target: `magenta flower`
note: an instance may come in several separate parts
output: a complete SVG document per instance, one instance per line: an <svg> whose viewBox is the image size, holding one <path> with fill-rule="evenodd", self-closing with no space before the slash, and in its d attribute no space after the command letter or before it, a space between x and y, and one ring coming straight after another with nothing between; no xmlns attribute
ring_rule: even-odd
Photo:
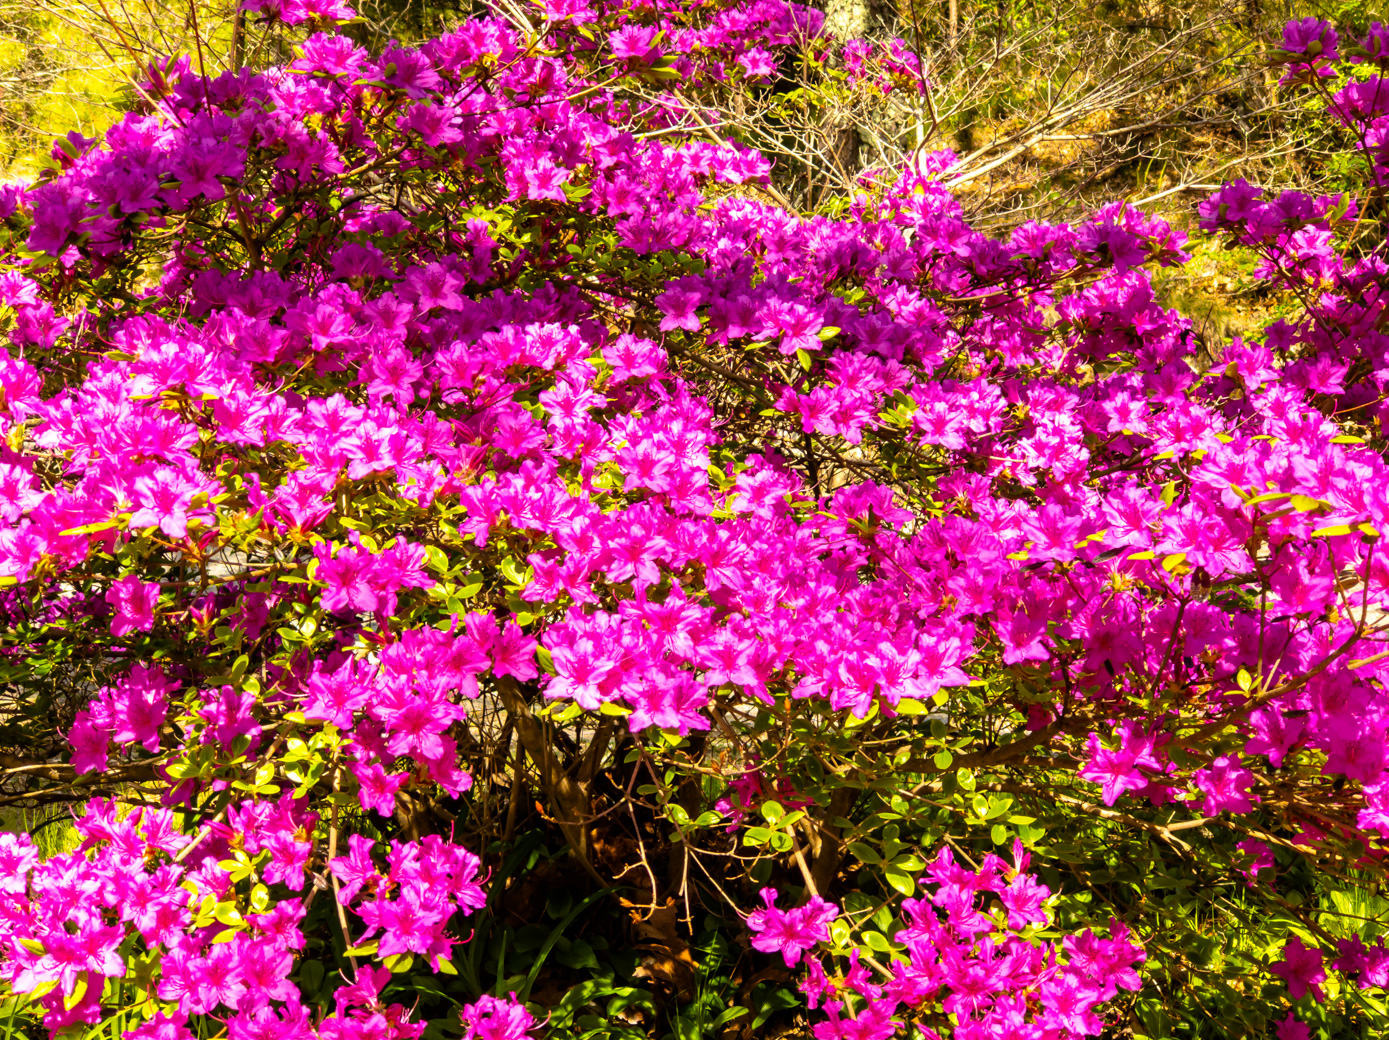
<svg viewBox="0 0 1389 1040"><path fill-rule="evenodd" d="M1121 795L1131 791L1140 791L1148 786L1149 779L1139 770L1143 767L1154 768L1158 765L1150 751L1151 746L1135 740L1112 750L1101 746L1098 735L1090 734L1087 746L1090 756L1077 775L1102 786L1102 799L1106 805L1113 805Z"/></svg>
<svg viewBox="0 0 1389 1040"><path fill-rule="evenodd" d="M1286 24L1281 43L1282 49L1290 53L1333 62L1339 55L1337 50L1338 34L1329 22L1310 16L1296 21L1290 21Z"/></svg>
<svg viewBox="0 0 1389 1040"><path fill-rule="evenodd" d="M1277 1024L1277 1034L1278 1040L1310 1040L1310 1027L1296 1018L1294 1012L1289 1011L1285 1018Z"/></svg>
<svg viewBox="0 0 1389 1040"><path fill-rule="evenodd" d="M154 621L154 609L158 602L160 586L157 582L144 583L135 575L126 575L112 584L106 595L107 602L111 604L114 614L111 624L112 635L123 636L135 631L150 631Z"/></svg>
<svg viewBox="0 0 1389 1040"><path fill-rule="evenodd" d="M139 1024L124 1035L132 1040L192 1040L193 1034L187 1027L185 1014L177 1013L171 1016L160 1010L152 1018Z"/></svg>
<svg viewBox="0 0 1389 1040"><path fill-rule="evenodd" d="M1239 868L1251 883L1256 880L1261 871L1274 869L1275 863L1273 852L1266 843L1255 839L1244 839L1236 845L1249 859L1248 865Z"/></svg>
<svg viewBox="0 0 1389 1040"><path fill-rule="evenodd" d="M68 735L73 751L71 763L78 774L95 771L105 771L108 763L108 754L111 735L109 730L97 726L89 709L83 709L77 713Z"/></svg>
<svg viewBox="0 0 1389 1040"><path fill-rule="evenodd" d="M188 522L192 519L204 519L209 515L206 504L210 488L208 482L171 468L161 468L150 474L137 476L133 482L134 499L136 507L130 518L130 526L134 528L158 527L167 536L181 539L187 535Z"/></svg>
<svg viewBox="0 0 1389 1040"><path fill-rule="evenodd" d="M352 766L352 771L359 783L359 798L363 809L373 810L385 816L391 816L395 810L396 795L409 779L409 773L389 774L377 763Z"/></svg>
<svg viewBox="0 0 1389 1040"><path fill-rule="evenodd" d="M1296 1001L1310 991L1318 1002L1325 1000L1320 984L1326 977L1323 952L1317 947L1305 947L1300 938L1294 936L1285 945L1283 959L1271 965L1270 970L1284 979L1287 984L1290 998Z"/></svg>
<svg viewBox="0 0 1389 1040"><path fill-rule="evenodd" d="M460 1017L465 1028L462 1040L524 1040L536 1024L533 1017L512 993L507 1000L483 994L475 1004L465 1004L460 1010Z"/></svg>
<svg viewBox="0 0 1389 1040"><path fill-rule="evenodd" d="M21 834L0 833L0 893L15 894L22 893L26 888L28 872L38 863L38 854L29 835Z"/></svg>
<svg viewBox="0 0 1389 1040"><path fill-rule="evenodd" d="M370 855L374 842L359 835L354 834L349 836L349 852L347 856L339 856L331 860L328 864L329 869L342 884L338 894L339 901L345 904L351 902L364 885L375 880L379 875L376 867Z"/></svg>
<svg viewBox="0 0 1389 1040"><path fill-rule="evenodd" d="M1251 812L1260 797L1248 793L1254 779L1252 771L1241 766L1238 754L1216 757L1210 767L1197 770L1193 775L1193 783L1205 796L1201 806L1202 815L1212 816L1224 811L1239 813Z"/></svg>
<svg viewBox="0 0 1389 1040"><path fill-rule="evenodd" d="M1050 890L1028 874L1018 874L998 895L1008 913L1008 926L1013 929L1020 930L1030 924L1045 926L1050 918L1044 907L1044 902L1050 895Z"/></svg>
<svg viewBox="0 0 1389 1040"><path fill-rule="evenodd" d="M628 24L617 29L608 38L612 53L615 58L631 61L636 64L648 65L653 63L661 56L657 42L659 31L656 27Z"/></svg>
<svg viewBox="0 0 1389 1040"><path fill-rule="evenodd" d="M752 942L753 948L766 953L780 952L788 967L796 965L804 952L829 939L829 925L838 915L838 907L813 895L805 905L789 911L781 911L774 907L778 892L772 888L763 888L760 894L766 908L754 911L747 919L748 928L754 935Z"/></svg>
<svg viewBox="0 0 1389 1040"><path fill-rule="evenodd" d="M702 325L696 311L703 301L703 294L694 290L671 288L662 293L655 302L664 315L659 327L663 331L682 329L692 332L698 332Z"/></svg>

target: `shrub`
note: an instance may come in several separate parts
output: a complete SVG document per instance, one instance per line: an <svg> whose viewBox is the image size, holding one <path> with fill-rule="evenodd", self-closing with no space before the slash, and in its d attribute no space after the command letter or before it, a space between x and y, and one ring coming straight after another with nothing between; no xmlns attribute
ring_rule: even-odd
<svg viewBox="0 0 1389 1040"><path fill-rule="evenodd" d="M1341 56L1331 27L1311 20L1288 27L1285 80L1321 91L1362 163L1365 204L1227 184L1200 209L1205 230L1260 255L1260 273L1304 303L1257 342L1201 345L1188 318L1156 302L1149 272L1185 261L1183 234L1117 201L1076 226L1028 223L1001 240L973 230L942 183L949 153L868 175L837 217L790 213L767 183L768 161L707 120L699 99L812 62L836 89L870 63L911 90L911 55L899 47L838 63L814 12L778 0L623 8L553 1L472 21L426 45L370 55L330 27L351 12L331 2L256 8L302 28L300 55L285 68L199 77L186 59L149 69L144 103L96 142L71 134L39 183L3 189L10 350L0 366L0 553L7 805L75 805L76 850L40 856L28 835L0 835L4 983L12 1025L148 1037L398 1037L734 1033L803 1028L830 1037L1085 1037L1110 1026L1153 1037L1230 1028L1289 1036L1360 1028L1382 1009L1385 652L1384 265L1385 31Z"/></svg>

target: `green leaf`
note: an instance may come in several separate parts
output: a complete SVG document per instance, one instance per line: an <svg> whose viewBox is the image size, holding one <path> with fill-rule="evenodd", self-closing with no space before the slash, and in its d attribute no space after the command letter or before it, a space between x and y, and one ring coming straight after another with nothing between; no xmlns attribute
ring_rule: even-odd
<svg viewBox="0 0 1389 1040"><path fill-rule="evenodd" d="M988 810L984 818L991 819L999 816L1010 810L1014 801L1012 795L1002 794L988 796Z"/></svg>
<svg viewBox="0 0 1389 1040"><path fill-rule="evenodd" d="M743 844L750 846L759 846L767 844L770 840L775 832L767 828L757 826L748 828L743 837Z"/></svg>
<svg viewBox="0 0 1389 1040"><path fill-rule="evenodd" d="M562 723L567 722L583 714L583 708L577 702L571 702L550 716L552 720L558 723Z"/></svg>
<svg viewBox="0 0 1389 1040"><path fill-rule="evenodd" d="M1332 537L1351 534L1354 529L1350 524L1338 524L1315 529L1310 533L1314 537Z"/></svg>
<svg viewBox="0 0 1389 1040"><path fill-rule="evenodd" d="M96 533L121 526L118 520L110 520L91 523L67 529L60 532L58 537L64 537Z"/></svg>
<svg viewBox="0 0 1389 1040"><path fill-rule="evenodd" d="M888 883L903 896L909 897L913 895L915 888L915 881L910 875L892 870L888 870L884 873Z"/></svg>
<svg viewBox="0 0 1389 1040"><path fill-rule="evenodd" d="M501 561L498 568L502 575L510 585L520 586L528 583L529 579L527 575L529 568L514 556L508 556Z"/></svg>
<svg viewBox="0 0 1389 1040"><path fill-rule="evenodd" d="M715 1019L712 1025L712 1029L716 1031L728 1023L746 1014L750 1013L748 1008L740 1005L734 1005L723 1012Z"/></svg>
<svg viewBox="0 0 1389 1040"><path fill-rule="evenodd" d="M70 1011L80 1003L86 995L88 987L88 971L82 971L77 976L72 991L64 997L64 1009Z"/></svg>
<svg viewBox="0 0 1389 1040"><path fill-rule="evenodd" d="M447 555L437 546L428 544L425 548L425 553L427 566L437 574L442 575L446 574L449 568Z"/></svg>
<svg viewBox="0 0 1389 1040"><path fill-rule="evenodd" d="M887 937L881 933L876 931L866 931L862 936L864 944L874 951L880 953L888 953L891 949L891 944Z"/></svg>
<svg viewBox="0 0 1389 1040"><path fill-rule="evenodd" d="M663 65L655 65L640 71L640 77L648 80L667 81L674 81L682 79L681 73L676 69Z"/></svg>
<svg viewBox="0 0 1389 1040"><path fill-rule="evenodd" d="M610 895L607 890L600 889L579 901L559 923L541 947L518 994L519 999L523 1001L527 999L551 950L565 933L571 924L584 910L595 902Z"/></svg>
<svg viewBox="0 0 1389 1040"><path fill-rule="evenodd" d="M244 920L237 906L231 902L218 902L214 908L214 916L218 922L228 926L237 926L243 924Z"/></svg>
<svg viewBox="0 0 1389 1040"><path fill-rule="evenodd" d="M847 848L860 862L871 865L877 865L883 862L881 855L873 848L861 842L849 842Z"/></svg>

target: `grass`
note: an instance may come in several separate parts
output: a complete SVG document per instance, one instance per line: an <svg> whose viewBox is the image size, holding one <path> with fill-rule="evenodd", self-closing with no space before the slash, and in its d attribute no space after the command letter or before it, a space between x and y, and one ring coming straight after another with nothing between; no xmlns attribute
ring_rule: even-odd
<svg viewBox="0 0 1389 1040"><path fill-rule="evenodd" d="M75 850L80 843L80 838L75 829L70 808L62 804L32 808L17 808L0 811L0 830L13 833L26 833L30 835L42 859L46 860L54 856Z"/></svg>

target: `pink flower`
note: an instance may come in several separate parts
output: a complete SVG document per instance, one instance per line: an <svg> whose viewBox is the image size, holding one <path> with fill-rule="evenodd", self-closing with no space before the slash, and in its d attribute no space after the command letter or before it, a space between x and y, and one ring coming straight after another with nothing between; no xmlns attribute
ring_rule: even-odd
<svg viewBox="0 0 1389 1040"><path fill-rule="evenodd" d="M158 601L160 586L157 582L144 583L135 575L127 575L113 583L107 592L106 598L113 608L114 614L111 624L112 634L119 637L134 631L150 631L153 626L155 607Z"/></svg>
<svg viewBox="0 0 1389 1040"><path fill-rule="evenodd" d="M1120 747L1111 750L1101 745L1098 735L1090 734L1087 745L1091 757L1079 771L1079 777L1102 785L1102 797L1105 805L1111 805L1126 792L1143 790L1150 781L1139 769L1157 769L1161 767L1153 754L1155 746L1154 740L1131 722L1126 721L1114 732Z"/></svg>
<svg viewBox="0 0 1389 1040"><path fill-rule="evenodd" d="M460 1017L465 1028L463 1040L524 1040L536 1024L533 1017L512 993L507 1000L483 994L475 1004L464 1005L460 1011Z"/></svg>
<svg viewBox="0 0 1389 1040"><path fill-rule="evenodd" d="M395 796L410 777L410 773L387 774L377 762L363 765L354 765L351 770L359 782L359 798L363 809L375 810L385 816L389 816L395 812Z"/></svg>
<svg viewBox="0 0 1389 1040"><path fill-rule="evenodd" d="M1258 796L1248 793L1254 778L1251 771L1242 767L1238 755L1217 756L1209 768L1197 770L1193 775L1193 783L1205 796L1201 809L1202 814L1210 816L1226 811L1244 814L1253 810L1253 803L1259 800Z"/></svg>
<svg viewBox="0 0 1389 1040"><path fill-rule="evenodd" d="M1101 992L1092 985L1073 974L1067 973L1058 978L1043 982L1040 988L1040 996L1048 1018L1051 1023L1076 1035L1091 1036L1099 1034L1104 1026L1092 1010L1101 1000Z"/></svg>
<svg viewBox="0 0 1389 1040"><path fill-rule="evenodd" d="M375 843L369 839L355 834L349 836L349 855L337 856L328 863L329 870L342 883L337 898L344 904L350 903L364 885L375 880L379 875L370 853Z"/></svg>
<svg viewBox="0 0 1389 1040"><path fill-rule="evenodd" d="M659 32L658 27L630 24L620 27L609 36L609 45L615 58L628 60L636 64L652 64L660 55L660 50L656 43Z"/></svg>
<svg viewBox="0 0 1389 1040"><path fill-rule="evenodd" d="M193 1034L188 1030L186 1016L181 1013L175 1013L172 1017L161 1010L152 1018L142 1023L124 1034L130 1040L192 1040Z"/></svg>
<svg viewBox="0 0 1389 1040"><path fill-rule="evenodd" d="M673 288L665 291L657 297L656 304L664 315L659 327L661 331L669 331L675 329L682 329L692 332L700 332L701 321L696 312L703 301L703 294L696 291Z"/></svg>
<svg viewBox="0 0 1389 1040"><path fill-rule="evenodd" d="M71 763L78 774L95 771L105 771L108 763L108 752L111 734L109 730L96 726L89 709L83 709L77 713L72 727L67 737L73 749Z"/></svg>
<svg viewBox="0 0 1389 1040"><path fill-rule="evenodd" d="M1240 868L1242 873L1252 882L1256 879L1259 873L1266 869L1274 869L1275 863L1272 851L1266 843L1253 839L1246 839L1238 842L1237 847L1251 859L1248 865Z"/></svg>
<svg viewBox="0 0 1389 1040"><path fill-rule="evenodd" d="M1281 768L1286 755L1302 740L1305 729L1305 721L1299 717L1290 717L1274 709L1260 708L1249 717L1250 738L1245 745L1244 753L1251 755L1266 755L1274 768Z"/></svg>
<svg viewBox="0 0 1389 1040"><path fill-rule="evenodd" d="M748 929L755 934L752 943L753 948L766 953L781 952L787 966L795 966L804 951L812 949L817 943L829 941L829 925L838 915L838 907L813 895L805 905L787 912L775 909L776 889L764 888L760 893L766 908L754 911L747 919Z"/></svg>
<svg viewBox="0 0 1389 1040"><path fill-rule="evenodd" d="M1284 945L1284 959L1271 965L1270 970L1286 981L1291 999L1298 1000L1310 991L1318 1002L1325 1000L1320 984L1326 978L1323 953L1318 947L1305 947L1300 938L1294 937Z"/></svg>
<svg viewBox="0 0 1389 1040"><path fill-rule="evenodd" d="M535 659L538 642L514 622L508 622L491 648L492 670L495 675L511 675L523 681L533 679L538 675Z"/></svg>
<svg viewBox="0 0 1389 1040"><path fill-rule="evenodd" d="M29 834L0 833L0 893L17 894L25 891L28 873L40 860Z"/></svg>
<svg viewBox="0 0 1389 1040"><path fill-rule="evenodd" d="M1329 22L1311 16L1286 23L1281 44L1283 50L1291 53L1330 61L1337 58L1338 34Z"/></svg>
<svg viewBox="0 0 1389 1040"><path fill-rule="evenodd" d="M703 686L688 673L680 672L673 675L654 675L633 692L628 692L625 697L632 707L632 713L629 717L629 728L635 733L652 726L667 730L676 730L684 737L692 730L708 730L712 724L702 710L708 703L708 697Z"/></svg>
<svg viewBox="0 0 1389 1040"><path fill-rule="evenodd" d="M1277 1032L1278 1040L1310 1040L1310 1031L1308 1026L1296 1018L1294 1012L1289 1011L1285 1019L1277 1024Z"/></svg>
<svg viewBox="0 0 1389 1040"><path fill-rule="evenodd" d="M1028 924L1046 925L1050 919L1043 905L1051 891L1028 874L1019 874L999 893L999 897L1008 913L1008 926L1019 931Z"/></svg>
<svg viewBox="0 0 1389 1040"><path fill-rule="evenodd" d="M210 488L207 481L194 478L172 467L162 467L149 474L136 477L133 486L136 507L129 520L131 528L157 527L167 536L181 539L187 535L187 527L190 520L205 518L208 514L206 503Z"/></svg>

